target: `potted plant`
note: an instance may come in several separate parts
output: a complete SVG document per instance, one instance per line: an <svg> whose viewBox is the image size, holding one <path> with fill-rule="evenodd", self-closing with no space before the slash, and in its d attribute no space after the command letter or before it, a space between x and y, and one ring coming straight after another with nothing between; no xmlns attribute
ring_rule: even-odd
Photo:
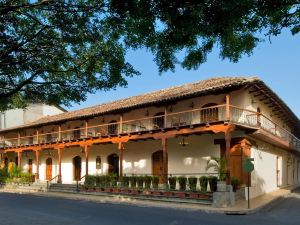
<svg viewBox="0 0 300 225"><path fill-rule="evenodd" d="M208 179L208 181L210 185L211 192L213 192L217 191L217 189L218 177L214 176L209 176Z"/></svg>
<svg viewBox="0 0 300 225"><path fill-rule="evenodd" d="M208 178L207 176L201 176L199 179L200 184L201 192L207 192L207 188Z"/></svg>
<svg viewBox="0 0 300 225"><path fill-rule="evenodd" d="M151 185L152 177L150 176L144 176L145 188L146 189L150 189Z"/></svg>
<svg viewBox="0 0 300 225"><path fill-rule="evenodd" d="M225 183L226 177L226 170L227 166L226 164L226 160L225 158L211 157L207 160L207 163L206 170L208 170L211 168L213 168L215 172L219 173L218 174L219 180L217 183L217 190L220 191L225 191L226 189L226 181Z"/></svg>
<svg viewBox="0 0 300 225"><path fill-rule="evenodd" d="M125 175L124 175L121 180L121 184L123 188L128 188L129 186L129 177Z"/></svg>
<svg viewBox="0 0 300 225"><path fill-rule="evenodd" d="M240 183L238 178L234 176L232 176L231 179L231 184L234 192L236 192L236 191L238 188Z"/></svg>
<svg viewBox="0 0 300 225"><path fill-rule="evenodd" d="M84 185L84 189L87 191L93 190L94 187L96 183L96 177L91 175L87 175L85 178Z"/></svg>
<svg viewBox="0 0 300 225"><path fill-rule="evenodd" d="M190 191L196 191L197 182L197 178L193 176L192 176L188 178L188 183Z"/></svg>
<svg viewBox="0 0 300 225"><path fill-rule="evenodd" d="M172 191L176 189L176 187L177 177L173 176L172 176L168 178L169 182L170 191L171 189Z"/></svg>
<svg viewBox="0 0 300 225"><path fill-rule="evenodd" d="M144 177L142 176L138 176L137 179L137 185L139 189L143 189L144 185Z"/></svg>
<svg viewBox="0 0 300 225"><path fill-rule="evenodd" d="M180 192L181 191L185 191L186 190L187 182L187 178L184 176L180 176L178 177L179 187Z"/></svg>
<svg viewBox="0 0 300 225"><path fill-rule="evenodd" d="M133 189L135 189L137 184L137 176L133 175L129 177L130 183L130 187Z"/></svg>
<svg viewBox="0 0 300 225"><path fill-rule="evenodd" d="M160 177L158 176L153 176L152 179L152 183L153 189L158 189L158 186Z"/></svg>

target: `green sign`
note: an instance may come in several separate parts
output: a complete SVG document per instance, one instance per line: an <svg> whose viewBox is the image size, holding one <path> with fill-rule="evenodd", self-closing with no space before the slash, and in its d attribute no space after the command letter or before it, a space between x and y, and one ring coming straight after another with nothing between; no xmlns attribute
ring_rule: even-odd
<svg viewBox="0 0 300 225"><path fill-rule="evenodd" d="M245 160L244 158L243 167L244 172L249 173L251 173L254 169L254 164L251 162L255 160L252 158L246 158Z"/></svg>

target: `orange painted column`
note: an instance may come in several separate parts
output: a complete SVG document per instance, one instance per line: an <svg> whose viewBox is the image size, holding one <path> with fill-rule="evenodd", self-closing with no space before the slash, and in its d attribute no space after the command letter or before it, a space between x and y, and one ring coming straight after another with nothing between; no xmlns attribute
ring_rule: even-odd
<svg viewBox="0 0 300 225"><path fill-rule="evenodd" d="M161 138L162 142L163 158L163 184L167 185L168 183L168 155L167 142L167 138L162 138L162 140Z"/></svg>
<svg viewBox="0 0 300 225"><path fill-rule="evenodd" d="M58 173L58 179L57 183L62 183L62 179L61 168L61 163L62 149L60 148L56 149L58 150L58 168L59 166Z"/></svg>
<svg viewBox="0 0 300 225"><path fill-rule="evenodd" d="M39 161L40 151L38 150L36 150L35 154L36 152L36 170L35 179L38 180L39 178Z"/></svg>
<svg viewBox="0 0 300 225"><path fill-rule="evenodd" d="M123 148L124 150L122 142L120 142L118 143L119 159L119 180L121 181L123 174Z"/></svg>
<svg viewBox="0 0 300 225"><path fill-rule="evenodd" d="M22 152L20 151L18 151L18 168L21 169L21 160Z"/></svg>
<svg viewBox="0 0 300 225"><path fill-rule="evenodd" d="M226 157L226 163L227 173L227 177L226 181L228 185L229 184L231 183L230 179L231 180L230 172L231 166L231 151L230 153L231 149L231 133L230 131L226 131L225 134L226 153L225 155Z"/></svg>
<svg viewBox="0 0 300 225"><path fill-rule="evenodd" d="M89 159L89 146L87 145L85 145L84 148L86 163L86 170L85 175L88 175L88 171Z"/></svg>

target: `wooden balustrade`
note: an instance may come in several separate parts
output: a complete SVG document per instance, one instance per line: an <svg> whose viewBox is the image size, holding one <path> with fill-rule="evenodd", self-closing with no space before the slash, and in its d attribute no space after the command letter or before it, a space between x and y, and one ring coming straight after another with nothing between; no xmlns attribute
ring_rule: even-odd
<svg viewBox="0 0 300 225"><path fill-rule="evenodd" d="M260 128L286 141L294 148L300 151L300 140L290 132L280 126L264 115L251 110L245 109L230 105L228 101L226 104L203 108L165 114L160 116L148 117L132 120L124 120L122 115L119 122L89 126L87 120L83 126L78 128L62 130L59 124L58 131L45 133L36 132L36 135L26 136L20 136L18 133L18 137L8 139L2 138L0 145L3 147L31 145L64 141L69 141L88 138L100 138L103 136L109 136L143 132L146 131L162 130L168 128L176 128L185 126L189 126L205 124L205 125L216 122L226 122L226 121L245 126L249 126L255 128Z"/></svg>

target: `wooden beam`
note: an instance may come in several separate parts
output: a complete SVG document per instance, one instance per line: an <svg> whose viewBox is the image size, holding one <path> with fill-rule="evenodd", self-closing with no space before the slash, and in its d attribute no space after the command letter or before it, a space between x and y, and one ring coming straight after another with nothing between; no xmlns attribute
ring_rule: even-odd
<svg viewBox="0 0 300 225"><path fill-rule="evenodd" d="M88 173L89 163L89 146L87 145L84 146L85 158L86 167L85 170L85 175L86 175L90 174Z"/></svg>

